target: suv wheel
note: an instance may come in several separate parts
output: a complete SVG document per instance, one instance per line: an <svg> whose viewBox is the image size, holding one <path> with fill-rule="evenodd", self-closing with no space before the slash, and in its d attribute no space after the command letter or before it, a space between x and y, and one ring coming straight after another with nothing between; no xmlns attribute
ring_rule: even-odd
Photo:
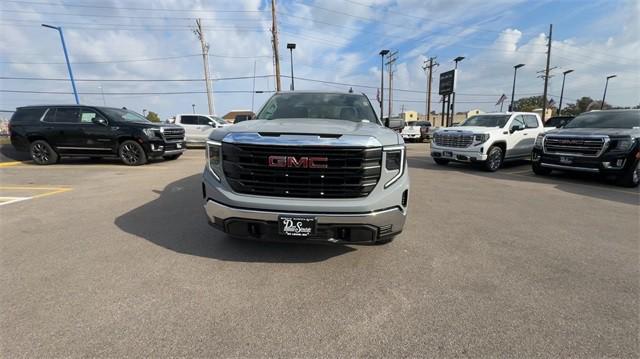
<svg viewBox="0 0 640 359"><path fill-rule="evenodd" d="M537 175L549 175L552 171L551 169L544 167L541 166L540 162L532 162L532 171Z"/></svg>
<svg viewBox="0 0 640 359"><path fill-rule="evenodd" d="M489 150L487 159L484 163L484 169L490 172L494 172L498 170L501 166L503 161L503 152L501 148L497 146L492 146Z"/></svg>
<svg viewBox="0 0 640 359"><path fill-rule="evenodd" d="M47 142L43 140L37 140L32 142L30 146L30 152L32 160L37 164L42 165L48 165L56 163L58 160L59 156Z"/></svg>
<svg viewBox="0 0 640 359"><path fill-rule="evenodd" d="M636 160L635 165L630 167L625 173L618 177L616 182L619 186L630 187L637 187L640 183L640 160Z"/></svg>
<svg viewBox="0 0 640 359"><path fill-rule="evenodd" d="M119 156L124 164L132 166L136 166L141 165L147 162L147 158L144 150L141 145L134 141L129 140L122 143L119 148Z"/></svg>
<svg viewBox="0 0 640 359"><path fill-rule="evenodd" d="M446 165L450 162L449 161L448 159L437 158L433 158L434 162L439 165Z"/></svg>

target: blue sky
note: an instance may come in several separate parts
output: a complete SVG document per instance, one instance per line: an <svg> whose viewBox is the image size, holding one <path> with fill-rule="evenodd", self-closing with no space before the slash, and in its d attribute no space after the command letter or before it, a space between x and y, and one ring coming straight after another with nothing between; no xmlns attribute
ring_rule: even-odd
<svg viewBox="0 0 640 359"><path fill-rule="evenodd" d="M351 87L358 92L365 92L374 102L380 75L378 51L384 48L399 50L394 82L394 113L403 108L424 111L426 78L421 66L426 57L436 56L440 66L436 68L434 89L439 72L452 68L454 56L462 56L456 110L480 108L486 111L496 110L495 102L503 92L510 96L514 64L526 63L518 73L516 97L542 94L542 82L535 73L544 67L545 37L550 22L554 24L551 65L556 67L548 92L558 101L563 70L575 69L567 78L565 104L581 96L601 98L605 75L617 74L610 84L607 101L617 105L631 106L640 103L640 45L638 20L640 1L628 1L398 0L290 0L277 2L282 74L289 76L290 65L286 42L295 42L294 60L297 89L346 91ZM199 43L190 30L196 17L202 17L210 46L210 62L214 79L252 77L255 60L257 76L255 90L274 91L274 85L269 28L271 24L270 2L255 0L217 1L177 0L143 1L88 1L4 0L0 5L0 72L3 77L68 78L57 33L39 26L43 22L63 26L76 79L85 80L77 83L82 103L154 110L164 118L183 112L190 112L194 103L198 112L206 112L206 97L204 87L201 81L146 81L198 79L203 77ZM253 81L248 79L214 81L216 114L221 115L232 109L251 109ZM0 110L38 103L68 103L74 101L71 94L18 93L0 92ZM69 81L43 81L2 79L0 89L13 91L71 92ZM257 110L268 96L255 93L253 107ZM439 108L438 96L432 96L433 108ZM189 92L180 94L138 94L136 93ZM289 79L283 77L283 89L289 89Z"/></svg>

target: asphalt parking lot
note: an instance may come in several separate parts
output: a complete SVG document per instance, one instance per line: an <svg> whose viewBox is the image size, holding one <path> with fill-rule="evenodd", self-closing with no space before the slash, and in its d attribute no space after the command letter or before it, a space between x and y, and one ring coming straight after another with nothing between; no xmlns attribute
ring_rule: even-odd
<svg viewBox="0 0 640 359"><path fill-rule="evenodd" d="M409 144L411 185L409 218L404 233L388 246L347 246L268 243L230 240L207 225L201 204L200 177L204 161L203 150L190 150L178 161L156 162L140 167L127 167L115 161L74 160L46 167L18 161L0 162L0 316L0 348L2 357L124 356L253 357L401 357L567 356L580 357L639 357L640 307L640 191L616 187L592 177L562 174L536 178L527 164L510 164L495 174L461 165L437 166L426 156L426 144Z"/></svg>

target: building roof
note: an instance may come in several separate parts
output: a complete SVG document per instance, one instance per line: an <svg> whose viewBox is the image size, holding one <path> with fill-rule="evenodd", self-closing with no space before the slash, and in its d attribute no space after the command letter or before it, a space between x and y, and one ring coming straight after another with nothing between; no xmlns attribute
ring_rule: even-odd
<svg viewBox="0 0 640 359"><path fill-rule="evenodd" d="M245 115L254 116L254 114L252 111L248 110L233 110L224 115L222 118L226 120L232 120L236 118L236 116L241 115Z"/></svg>

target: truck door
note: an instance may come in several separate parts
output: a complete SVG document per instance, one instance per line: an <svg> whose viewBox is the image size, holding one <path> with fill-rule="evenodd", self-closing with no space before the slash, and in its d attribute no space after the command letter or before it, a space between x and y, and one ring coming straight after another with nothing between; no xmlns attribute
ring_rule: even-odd
<svg viewBox="0 0 640 359"><path fill-rule="evenodd" d="M199 142L199 134L198 115L181 115L179 119L179 125L185 129L185 140L188 142Z"/></svg>
<svg viewBox="0 0 640 359"><path fill-rule="evenodd" d="M507 140L507 149L505 157L507 158L511 158L522 157L532 150L527 151L526 142L529 134L525 134L526 132L526 127L524 119L522 115L516 115L512 120L510 124L508 125L509 133ZM520 128L520 130L515 130L516 128Z"/></svg>
<svg viewBox="0 0 640 359"><path fill-rule="evenodd" d="M80 127L80 107L58 107L56 108L51 108L43 120L44 124L45 136L51 145L55 147L60 153L74 154L81 153L84 146L82 131Z"/></svg>
<svg viewBox="0 0 640 359"><path fill-rule="evenodd" d="M88 108L81 109L80 124L83 134L83 145L86 153L99 155L102 154L110 154L115 152L115 147L116 143L114 134L107 119L95 110Z"/></svg>

